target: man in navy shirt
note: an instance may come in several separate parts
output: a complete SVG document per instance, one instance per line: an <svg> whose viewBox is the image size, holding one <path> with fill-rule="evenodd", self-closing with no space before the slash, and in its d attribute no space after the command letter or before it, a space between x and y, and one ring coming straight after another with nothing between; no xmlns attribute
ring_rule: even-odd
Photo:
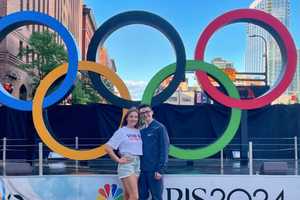
<svg viewBox="0 0 300 200"><path fill-rule="evenodd" d="M149 105L141 105L139 108L139 112L141 117L144 122L144 128L140 130L143 144L143 154L141 157L141 171L139 179L139 200L147 200L149 196L149 190L153 200L162 200L163 186L163 181L162 176L164 173L167 163L168 159L169 143L169 139L167 131L164 125L159 122L153 118L153 111Z"/></svg>

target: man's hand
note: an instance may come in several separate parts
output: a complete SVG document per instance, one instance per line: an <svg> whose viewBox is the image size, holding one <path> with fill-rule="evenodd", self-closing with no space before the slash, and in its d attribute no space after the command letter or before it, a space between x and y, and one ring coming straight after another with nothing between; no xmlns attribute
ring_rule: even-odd
<svg viewBox="0 0 300 200"><path fill-rule="evenodd" d="M118 159L118 163L120 164L124 164L129 163L129 160L125 157L120 157L122 158Z"/></svg>
<svg viewBox="0 0 300 200"><path fill-rule="evenodd" d="M159 172L155 172L154 178L157 180L159 180L163 177L162 176Z"/></svg>

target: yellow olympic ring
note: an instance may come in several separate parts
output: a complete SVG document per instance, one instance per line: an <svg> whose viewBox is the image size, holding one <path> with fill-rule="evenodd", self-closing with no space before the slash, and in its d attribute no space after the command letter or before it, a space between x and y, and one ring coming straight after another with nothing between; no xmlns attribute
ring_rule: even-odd
<svg viewBox="0 0 300 200"><path fill-rule="evenodd" d="M36 91L33 101L32 113L34 126L39 136L44 143L53 151L67 158L75 160L89 160L98 158L104 156L106 153L103 145L93 149L87 150L75 150L67 147L59 143L56 139L52 137L47 128L44 122L43 115L43 111L42 104L47 91L52 84L55 80L67 73L67 64L62 64L49 73L40 83ZM124 83L119 76L107 67L103 65L97 63L85 61L80 61L78 68L80 70L85 70L92 71L101 75L105 77L109 80L115 85L119 92L121 97L128 99L130 99L130 95L128 89ZM123 109L122 121L127 110Z"/></svg>

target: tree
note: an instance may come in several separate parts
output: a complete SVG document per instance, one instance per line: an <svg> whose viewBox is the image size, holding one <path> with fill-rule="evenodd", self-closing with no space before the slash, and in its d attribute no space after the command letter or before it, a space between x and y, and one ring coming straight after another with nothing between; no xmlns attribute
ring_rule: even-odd
<svg viewBox="0 0 300 200"><path fill-rule="evenodd" d="M26 63L19 66L22 68L31 71L34 75L37 71L37 76L34 81L36 85L48 72L49 72L55 67L65 62L68 62L68 55L63 44L58 44L55 40L55 34L48 31L43 32L33 32L29 39L28 44L29 46L25 48L21 48L18 57L22 58L26 55Z"/></svg>
<svg viewBox="0 0 300 200"><path fill-rule="evenodd" d="M76 83L76 85L72 93L73 104L74 103L78 103L83 104L92 103L103 102L103 98L93 89L91 81L90 82L88 78L84 78L82 79ZM86 74L81 74L84 76L86 76Z"/></svg>
<svg viewBox="0 0 300 200"><path fill-rule="evenodd" d="M34 92L40 81L46 74L59 65L63 63L68 62L68 54L63 44L58 44L55 40L55 34L51 32L47 31L41 32L33 32L29 39L28 43L28 47L22 47L17 57L22 58L26 57L26 64L20 64L19 67L31 73L33 80L32 86ZM75 87L72 92L72 103L78 103L82 104L91 103L106 102L93 88L88 78L82 79L79 78L76 83ZM115 91L113 87L105 78L104 80L105 83L111 91ZM56 86L54 86L49 90L55 90Z"/></svg>

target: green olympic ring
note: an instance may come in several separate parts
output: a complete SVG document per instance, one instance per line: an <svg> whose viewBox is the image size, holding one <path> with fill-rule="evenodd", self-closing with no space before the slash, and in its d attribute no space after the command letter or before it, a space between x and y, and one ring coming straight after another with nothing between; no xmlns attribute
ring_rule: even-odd
<svg viewBox="0 0 300 200"><path fill-rule="evenodd" d="M193 160L206 158L211 156L222 150L225 146L229 144L234 137L239 127L241 119L241 109L237 108L231 108L231 113L230 120L227 127L222 136L218 138L215 142L205 147L194 149L185 149L177 147L171 144L170 147L169 155L181 159ZM200 61L192 60L188 60L186 64L186 71L194 71L201 70L207 73L214 78L221 84L224 86L229 96L235 98L240 98L238 91L234 85L224 72L219 69L215 66L211 64ZM157 73L155 75L150 81L144 92L141 103L151 105L152 98L156 90L160 86L161 82L174 73L176 69L176 62L165 67Z"/></svg>

